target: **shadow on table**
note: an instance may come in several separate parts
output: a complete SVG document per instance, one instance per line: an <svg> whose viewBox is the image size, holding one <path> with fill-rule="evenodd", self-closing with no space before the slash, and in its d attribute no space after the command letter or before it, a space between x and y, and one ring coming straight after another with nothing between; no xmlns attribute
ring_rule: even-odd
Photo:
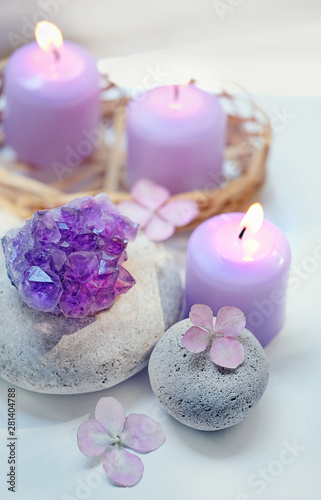
<svg viewBox="0 0 321 500"><path fill-rule="evenodd" d="M119 400L126 410L138 402L142 398L152 394L146 368L143 371L126 381L121 383L114 387L105 390L82 394L74 395L57 395L37 393L16 387L16 411L20 429L27 428L33 428L60 424L81 418L85 419L94 417L95 406L100 398L112 396ZM3 401L3 408L6 404L7 394L8 387L15 387L11 384L1 379L0 380L0 396Z"/></svg>
<svg viewBox="0 0 321 500"><path fill-rule="evenodd" d="M261 432L260 417L261 410L258 406L244 421L231 427L225 429L214 431L207 431L195 430L180 423L173 418L169 416L167 425L171 427L172 431L176 434L177 438L186 446L192 449L193 451L212 458L226 458L236 455L240 453L258 439Z"/></svg>

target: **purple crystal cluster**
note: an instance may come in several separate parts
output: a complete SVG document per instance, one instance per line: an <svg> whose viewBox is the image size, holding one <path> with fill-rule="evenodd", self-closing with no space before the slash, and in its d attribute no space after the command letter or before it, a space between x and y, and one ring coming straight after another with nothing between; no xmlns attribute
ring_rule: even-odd
<svg viewBox="0 0 321 500"><path fill-rule="evenodd" d="M10 231L2 240L8 275L12 283L18 290L22 299L31 308L56 314L62 313L67 317L76 318L94 314L101 310L111 307L118 295L126 293L136 282L122 264L127 260L126 249L128 241L136 237L138 226L119 213L106 194L101 194L94 197L87 197L73 200L71 203L55 209L35 212L33 216L21 229Z"/></svg>

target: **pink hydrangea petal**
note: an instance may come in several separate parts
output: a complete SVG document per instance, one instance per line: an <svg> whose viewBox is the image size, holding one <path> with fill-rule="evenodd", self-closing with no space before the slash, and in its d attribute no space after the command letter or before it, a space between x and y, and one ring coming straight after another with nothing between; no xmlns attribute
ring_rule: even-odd
<svg viewBox="0 0 321 500"><path fill-rule="evenodd" d="M147 224L144 229L146 236L150 239L154 241L163 241L169 238L173 235L175 231L175 227L173 225L161 218L156 215L155 214Z"/></svg>
<svg viewBox="0 0 321 500"><path fill-rule="evenodd" d="M208 332L198 327L194 326L187 330L182 339L182 343L185 348L189 351L195 353L203 352L206 348L209 342L212 335Z"/></svg>
<svg viewBox="0 0 321 500"><path fill-rule="evenodd" d="M189 314L189 317L193 324L209 331L213 331L213 313L210 307L206 305L200 304L193 305Z"/></svg>
<svg viewBox="0 0 321 500"><path fill-rule="evenodd" d="M126 201L118 204L117 207L122 215L127 217L134 222L138 223L142 228L144 227L152 216L152 212L148 209L147 209L135 202L131 201Z"/></svg>
<svg viewBox="0 0 321 500"><path fill-rule="evenodd" d="M123 445L132 449L140 453L148 453L157 449L165 442L165 435L160 424L148 416L141 414L130 414L127 418L123 430L121 440Z"/></svg>
<svg viewBox="0 0 321 500"><path fill-rule="evenodd" d="M102 397L98 402L96 406L95 413L95 418L103 427L110 436L115 438L121 434L125 422L126 416L125 411L119 401L112 397Z"/></svg>
<svg viewBox="0 0 321 500"><path fill-rule="evenodd" d="M109 477L116 485L124 487L133 486L141 479L143 473L144 467L140 458L121 447L121 446L116 445L109 451L108 451L103 460L103 466L105 471Z"/></svg>
<svg viewBox="0 0 321 500"><path fill-rule="evenodd" d="M243 312L239 309L235 307L230 306L226 306L221 308L218 312L216 322L214 328L214 332L226 336L234 336L238 335L242 332L245 327L246 319Z"/></svg>
<svg viewBox="0 0 321 500"><path fill-rule="evenodd" d="M131 194L134 200L138 202L142 206L154 211L160 207L167 201L170 196L170 193L167 188L157 184L150 180L146 179L141 179L134 185L131 191Z"/></svg>
<svg viewBox="0 0 321 500"><path fill-rule="evenodd" d="M197 203L190 200L177 199L169 202L159 209L158 214L162 217L167 221L171 223L176 227L182 227L188 224L198 215L199 211Z"/></svg>
<svg viewBox="0 0 321 500"><path fill-rule="evenodd" d="M244 349L242 344L236 339L232 337L222 337L218 338L214 338L211 348L210 354L212 359L214 363L222 367L233 369L240 365L244 360Z"/></svg>
<svg viewBox="0 0 321 500"><path fill-rule="evenodd" d="M101 455L113 442L113 440L106 432L102 425L96 420L87 420L80 425L77 432L77 440L78 446L81 452L85 455L89 457L93 457Z"/></svg>

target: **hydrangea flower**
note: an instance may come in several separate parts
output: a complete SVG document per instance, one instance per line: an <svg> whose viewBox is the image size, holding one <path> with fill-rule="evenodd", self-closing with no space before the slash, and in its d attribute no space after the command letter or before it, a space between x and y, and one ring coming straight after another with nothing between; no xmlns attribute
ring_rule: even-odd
<svg viewBox="0 0 321 500"><path fill-rule="evenodd" d="M222 367L233 369L240 365L244 360L244 349L242 344L235 337L241 333L245 327L246 319L242 311L236 307L228 306L223 307L218 311L215 324L211 308L206 305L197 304L192 306L189 317L194 326L188 329L184 335L182 341L185 348L189 351L195 353L203 352L211 342L210 356L213 362Z"/></svg>
<svg viewBox="0 0 321 500"><path fill-rule="evenodd" d="M157 449L165 442L165 436L160 424L144 414L131 414L126 417L125 411L121 404L113 397L104 397L98 401L95 411L95 419L85 421L79 426L77 436L78 447L83 454L89 457L95 457L104 454L103 461L103 467L110 479L118 486L133 486L141 479L144 468L142 461L139 457L127 451L127 447L139 453L148 453Z"/></svg>
<svg viewBox="0 0 321 500"><path fill-rule="evenodd" d="M129 218L134 222L139 224L149 238L154 241L162 241L171 237L175 231L175 227L183 227L190 223L199 213L198 205L194 201L182 199L176 199L169 202L170 194L168 189L153 182L147 179L140 179L132 188L131 193L133 200L119 203L117 207L121 213Z"/></svg>

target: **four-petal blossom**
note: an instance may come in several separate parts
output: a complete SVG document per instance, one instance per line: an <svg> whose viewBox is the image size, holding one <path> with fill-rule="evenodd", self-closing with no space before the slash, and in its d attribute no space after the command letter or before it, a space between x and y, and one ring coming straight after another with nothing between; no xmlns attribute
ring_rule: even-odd
<svg viewBox="0 0 321 500"><path fill-rule="evenodd" d="M107 474L114 483L119 486L134 486L142 477L144 467L140 458L125 449L130 448L139 453L148 453L157 449L165 442L165 436L160 424L149 417L141 414L131 414L126 418L125 410L115 398L108 397L99 399L95 411L95 419L85 421L79 426L77 434L78 447L83 454L89 457L101 456L104 452L103 466Z"/></svg>
<svg viewBox="0 0 321 500"><path fill-rule="evenodd" d="M208 305L197 304L192 306L189 317L194 326L188 329L184 335L182 341L185 348L191 352L196 353L203 352L212 340L210 352L211 359L216 364L222 367L233 369L240 365L244 360L244 349L242 344L235 337L241 333L245 327L246 319L242 311L236 307L228 306L223 307L218 311L215 325L214 323L213 312Z"/></svg>
<svg viewBox="0 0 321 500"><path fill-rule="evenodd" d="M170 194L168 189L153 182L147 179L140 179L133 187L131 191L133 201L127 201L119 203L117 207L121 213L129 218L134 222L139 224L149 238L154 241L162 241L171 237L175 231L175 227L182 227L187 225L198 215L199 211L197 204L193 201L184 199L175 199L169 202Z"/></svg>

